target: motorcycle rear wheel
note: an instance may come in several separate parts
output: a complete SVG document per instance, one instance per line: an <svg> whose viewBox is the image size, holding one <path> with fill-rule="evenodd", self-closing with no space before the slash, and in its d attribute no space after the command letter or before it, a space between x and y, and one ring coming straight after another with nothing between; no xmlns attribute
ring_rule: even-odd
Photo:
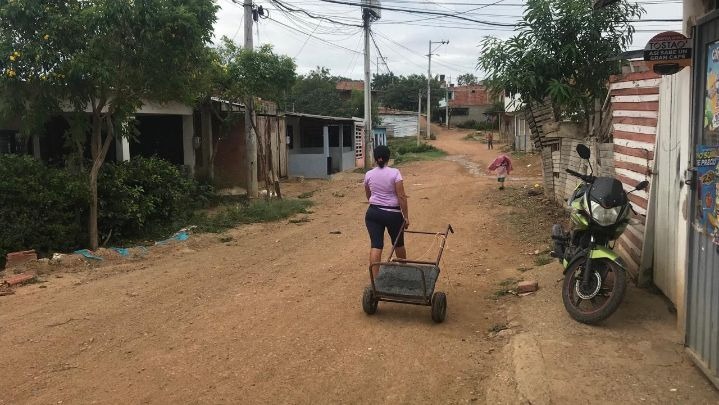
<svg viewBox="0 0 719 405"><path fill-rule="evenodd" d="M592 269L595 274L591 277L593 285L586 291L581 290L581 284L584 261L576 262L566 270L562 291L562 297L565 308L571 317L579 322L587 324L596 324L611 316L619 307L624 297L626 289L626 271L610 260L599 259L592 261ZM597 286L597 273L602 281L597 294L588 299L581 297L580 293L590 297Z"/></svg>

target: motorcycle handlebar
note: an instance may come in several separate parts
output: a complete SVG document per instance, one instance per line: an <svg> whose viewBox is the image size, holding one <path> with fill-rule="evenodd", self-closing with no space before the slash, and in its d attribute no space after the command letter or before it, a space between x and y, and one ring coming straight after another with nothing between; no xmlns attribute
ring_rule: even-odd
<svg viewBox="0 0 719 405"><path fill-rule="evenodd" d="M595 177L591 175L584 175L571 169L567 168L568 169L565 169L567 173L582 180L586 182L591 183L594 181Z"/></svg>

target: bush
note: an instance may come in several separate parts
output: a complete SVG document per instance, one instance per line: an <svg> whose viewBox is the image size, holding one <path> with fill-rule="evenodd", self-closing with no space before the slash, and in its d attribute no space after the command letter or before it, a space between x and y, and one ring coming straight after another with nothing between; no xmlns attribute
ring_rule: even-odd
<svg viewBox="0 0 719 405"><path fill-rule="evenodd" d="M62 169L51 168L28 156L8 155L0 155L0 225L0 265L4 264L5 256L8 252L27 249L34 249L40 252L49 252L57 250L66 251L80 247L86 239L87 215L89 192L86 178Z"/></svg>
<svg viewBox="0 0 719 405"><path fill-rule="evenodd" d="M455 125L459 128L468 129L476 129L478 122L474 120L469 120L462 122Z"/></svg>
<svg viewBox="0 0 719 405"><path fill-rule="evenodd" d="M211 201L212 188L205 186L200 186L196 181L180 172L178 168L170 163L158 158L135 158L129 161L104 165L98 181L99 207L99 228L103 239L110 235L114 241L140 237L157 236L171 231L185 223L192 215L194 209Z"/></svg>
<svg viewBox="0 0 719 405"><path fill-rule="evenodd" d="M467 120L456 125L459 128L467 129L482 130L497 130L497 124L492 122L486 121Z"/></svg>

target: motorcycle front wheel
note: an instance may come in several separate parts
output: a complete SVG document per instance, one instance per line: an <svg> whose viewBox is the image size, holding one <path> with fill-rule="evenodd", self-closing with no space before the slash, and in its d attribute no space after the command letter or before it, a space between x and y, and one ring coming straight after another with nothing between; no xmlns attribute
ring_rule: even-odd
<svg viewBox="0 0 719 405"><path fill-rule="evenodd" d="M612 261L604 259L597 259L592 261L592 273L589 286L582 286L582 274L584 270L585 261L575 262L566 270L562 291L562 297L565 308L572 318L579 322L587 324L595 324L604 320L617 310L623 299L626 288L626 272Z"/></svg>

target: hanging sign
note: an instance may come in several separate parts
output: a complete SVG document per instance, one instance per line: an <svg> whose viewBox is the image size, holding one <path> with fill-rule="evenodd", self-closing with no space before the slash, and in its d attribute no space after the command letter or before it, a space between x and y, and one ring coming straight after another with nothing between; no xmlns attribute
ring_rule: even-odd
<svg viewBox="0 0 719 405"><path fill-rule="evenodd" d="M649 67L656 73L664 75L669 75L674 74L681 70L685 67L691 65L692 53L692 40L682 34L672 31L667 31L654 36L647 44L644 51L644 59Z"/></svg>

